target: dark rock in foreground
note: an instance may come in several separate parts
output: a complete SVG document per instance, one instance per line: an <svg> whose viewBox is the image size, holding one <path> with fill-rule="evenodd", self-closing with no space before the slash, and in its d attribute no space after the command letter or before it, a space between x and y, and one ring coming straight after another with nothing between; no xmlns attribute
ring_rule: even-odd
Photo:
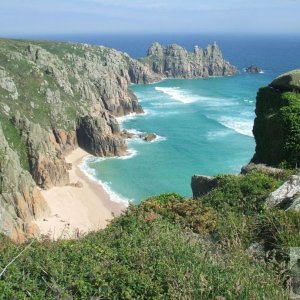
<svg viewBox="0 0 300 300"><path fill-rule="evenodd" d="M256 148L254 157L252 158L252 162L257 163L261 163L272 166L280 166L295 167L300 165L300 70L296 70L280 76L272 82L269 86L259 89L257 96L256 108L255 112L256 116L254 123L253 132L256 142Z"/></svg>
<svg viewBox="0 0 300 300"><path fill-rule="evenodd" d="M193 175L191 181L191 186L193 194L193 197L194 199L202 196L208 193L212 190L217 187L218 183L218 181L215 177L200 175Z"/></svg>

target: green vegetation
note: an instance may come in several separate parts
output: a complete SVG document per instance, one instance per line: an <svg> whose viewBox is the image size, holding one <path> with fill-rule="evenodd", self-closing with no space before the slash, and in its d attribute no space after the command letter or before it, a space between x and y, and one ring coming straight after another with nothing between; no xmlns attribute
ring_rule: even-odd
<svg viewBox="0 0 300 300"><path fill-rule="evenodd" d="M255 121L253 130L257 146L256 147L256 152L253 161L263 163L270 165L295 168L300 164L300 93L297 91L283 91L270 87L266 87L259 90L257 98L256 113L257 117Z"/></svg>
<svg viewBox="0 0 300 300"><path fill-rule="evenodd" d="M285 284L287 277L287 255L289 246L299 246L300 212L266 211L263 207L263 198L280 184L283 179L253 172L243 176L219 176L219 184L217 189L200 199L193 200L174 194L165 194L150 198L137 206L132 205L121 217L117 218L104 230L97 233L92 233L78 240L52 242L47 240L41 242L35 241L8 269L0 282L0 294L9 299L89 299L93 297L103 299L217 299L218 296L227 299L288 299L288 294ZM2 236L0 240L0 270L27 245L16 246ZM246 251L252 242L262 242L270 254L265 260L257 259Z"/></svg>
<svg viewBox="0 0 300 300"><path fill-rule="evenodd" d="M11 120L4 116L3 117L2 115L0 124L1 124L4 134L10 147L11 148L18 154L22 168L29 171L30 167L29 166L29 162L27 154L28 152L27 145L22 141L19 130L14 126Z"/></svg>
<svg viewBox="0 0 300 300"><path fill-rule="evenodd" d="M265 200L269 193L279 187L282 182L281 180L258 172L251 172L244 176L228 175L222 175L217 177L218 181L218 188L213 191L204 197L204 201L213 207L218 210L229 210L244 214L251 214L259 212L263 209L264 200Z"/></svg>
<svg viewBox="0 0 300 300"><path fill-rule="evenodd" d="M283 94L283 98L286 103L280 110L280 116L282 124L284 129L285 145L284 143L285 158L286 162L291 166L297 166L300 161L300 94L298 93L286 92L288 93Z"/></svg>

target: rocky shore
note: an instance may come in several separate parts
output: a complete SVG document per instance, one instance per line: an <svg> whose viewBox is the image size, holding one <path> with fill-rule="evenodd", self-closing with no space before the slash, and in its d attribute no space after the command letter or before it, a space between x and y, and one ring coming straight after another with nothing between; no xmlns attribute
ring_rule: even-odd
<svg viewBox="0 0 300 300"><path fill-rule="evenodd" d="M132 113L142 113L143 110L136 97L129 88L130 83L145 84L158 81L165 77L184 78L233 75L237 70L223 59L221 51L216 44L210 45L203 51L197 46L193 55L179 45L170 45L164 48L156 42L150 47L147 58L136 60L121 52L106 47L72 43L11 40L0 39L0 177L0 231L18 242L24 241L27 237L39 235L39 228L32 222L37 219L49 216L49 207L39 189L46 190L60 186L69 186L72 163L66 161L66 156L79 147L88 153L97 156L121 156L127 151L126 138L122 132L116 118ZM139 138L150 142L157 137L153 134L145 134Z"/></svg>

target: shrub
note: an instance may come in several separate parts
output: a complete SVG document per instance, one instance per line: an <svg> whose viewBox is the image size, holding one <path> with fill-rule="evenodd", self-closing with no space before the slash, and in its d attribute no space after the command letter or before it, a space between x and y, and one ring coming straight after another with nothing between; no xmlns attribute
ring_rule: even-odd
<svg viewBox="0 0 300 300"><path fill-rule="evenodd" d="M216 226L216 215L213 209L209 207L205 207L202 202L198 200L186 199L179 195L175 194L163 194L158 196L149 198L141 203L140 208L145 214L145 220L152 216L158 215L165 219L174 223L180 224L184 228L188 228L192 229L196 233L207 234L213 232Z"/></svg>

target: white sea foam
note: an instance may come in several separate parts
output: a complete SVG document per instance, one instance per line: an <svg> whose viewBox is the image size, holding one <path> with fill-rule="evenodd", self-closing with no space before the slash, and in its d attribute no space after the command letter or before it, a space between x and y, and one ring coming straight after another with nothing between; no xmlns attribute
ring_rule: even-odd
<svg viewBox="0 0 300 300"><path fill-rule="evenodd" d="M212 131L208 132L207 135L208 140L213 140L218 138L222 138L231 134L232 132L228 129L223 129L225 130L220 130Z"/></svg>
<svg viewBox="0 0 300 300"><path fill-rule="evenodd" d="M124 116L118 117L116 117L116 118L120 125L125 122L133 119L137 117L137 114L135 113L131 113L129 114Z"/></svg>
<svg viewBox="0 0 300 300"><path fill-rule="evenodd" d="M116 117L117 120L121 127L123 123L136 118L138 117L142 117L147 115L150 113L146 110L145 109L144 113L138 113L140 114L134 113L130 113L127 115L119 117Z"/></svg>
<svg viewBox="0 0 300 300"><path fill-rule="evenodd" d="M195 102L199 100L199 97L188 92L189 91L181 90L180 87L155 87L155 90L163 93L169 96L173 99L181 102L185 104L191 103Z"/></svg>
<svg viewBox="0 0 300 300"><path fill-rule="evenodd" d="M107 158L102 158L90 156L88 156L84 158L79 166L80 168L89 179L94 181L103 187L103 188L110 197L111 200L118 203L123 203L127 205L131 202L133 201L133 199L129 199L125 197L124 197L112 190L109 183L101 180L96 177L96 170L90 167L88 163L95 162L99 162L104 160Z"/></svg>
<svg viewBox="0 0 300 300"><path fill-rule="evenodd" d="M129 133L130 133L134 135L139 135L145 133L136 129L124 129Z"/></svg>
<svg viewBox="0 0 300 300"><path fill-rule="evenodd" d="M224 126L233 130L240 134L248 136L253 137L252 129L253 127L253 121L251 120L246 120L242 119L225 117L221 117L218 121Z"/></svg>
<svg viewBox="0 0 300 300"><path fill-rule="evenodd" d="M138 154L138 151L134 149L130 148L132 149L128 149L126 155L121 156L117 157L112 157L116 159L125 160L130 159Z"/></svg>
<svg viewBox="0 0 300 300"><path fill-rule="evenodd" d="M150 141L150 143L161 142L162 141L166 141L167 139L167 138L162 136L156 135L156 138L154 140Z"/></svg>
<svg viewBox="0 0 300 300"><path fill-rule="evenodd" d="M157 108L173 107L179 104L177 104L177 103L173 101L174 102L160 102L152 103L151 106Z"/></svg>
<svg viewBox="0 0 300 300"><path fill-rule="evenodd" d="M142 143L149 143L145 141L139 136L147 133L134 129L126 129L126 131L134 135L133 137L128 139L128 144L135 143L141 144ZM155 133L154 133L156 136L156 138L149 142L151 143L163 141L167 140L167 138L159 135ZM136 151L133 149L129 150L132 151ZM122 159L123 157L119 158Z"/></svg>
<svg viewBox="0 0 300 300"><path fill-rule="evenodd" d="M244 99L243 101L247 103L254 103L254 100Z"/></svg>

